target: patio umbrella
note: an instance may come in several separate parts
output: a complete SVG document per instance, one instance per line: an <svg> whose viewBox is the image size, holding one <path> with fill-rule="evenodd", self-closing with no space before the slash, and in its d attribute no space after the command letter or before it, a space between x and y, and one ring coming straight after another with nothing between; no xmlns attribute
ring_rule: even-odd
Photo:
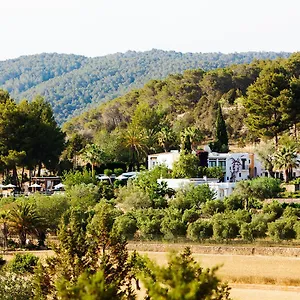
<svg viewBox="0 0 300 300"><path fill-rule="evenodd" d="M40 185L36 183L33 184L28 187L35 188L41 188L41 185Z"/></svg>
<svg viewBox="0 0 300 300"><path fill-rule="evenodd" d="M16 186L12 184L8 184L8 185L2 187L9 188L15 188Z"/></svg>
<svg viewBox="0 0 300 300"><path fill-rule="evenodd" d="M42 186L36 183L33 184L28 187L33 188L34 188L34 190L35 192L37 188L41 188Z"/></svg>

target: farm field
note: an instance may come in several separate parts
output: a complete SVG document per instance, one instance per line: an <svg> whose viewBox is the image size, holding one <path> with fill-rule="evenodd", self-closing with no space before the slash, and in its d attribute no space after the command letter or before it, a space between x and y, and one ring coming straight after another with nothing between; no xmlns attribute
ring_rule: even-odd
<svg viewBox="0 0 300 300"><path fill-rule="evenodd" d="M253 300L257 299L264 300L291 300L300 299L300 258L296 257L266 256L252 255L206 254L194 253L195 259L204 267L221 266L217 273L224 281L228 281L230 286L232 287L231 294L232 299L237 300ZM145 255L154 260L161 265L167 263L168 252L139 251L140 254ZM31 253L41 258L53 255L53 251L31 251ZM9 260L13 257L13 253L3 254L4 259ZM143 299L143 291L138 293L139 299Z"/></svg>
<svg viewBox="0 0 300 300"><path fill-rule="evenodd" d="M229 284L232 288L231 297L236 300L252 300L256 299L267 300L285 300L291 300L300 299L300 258L294 257L264 256L235 255L200 254L195 252L194 257L200 262L202 267L212 267L217 265L221 266L218 272L219 276L224 280L229 282ZM146 255L160 264L165 264L167 261L167 252L151 252L141 251L140 254Z"/></svg>

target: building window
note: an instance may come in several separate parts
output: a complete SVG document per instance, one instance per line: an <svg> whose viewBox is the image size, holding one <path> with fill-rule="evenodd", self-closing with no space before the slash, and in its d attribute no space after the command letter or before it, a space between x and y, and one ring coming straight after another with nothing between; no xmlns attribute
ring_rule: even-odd
<svg viewBox="0 0 300 300"><path fill-rule="evenodd" d="M241 177L241 173L239 173L239 177Z"/></svg>
<svg viewBox="0 0 300 300"><path fill-rule="evenodd" d="M226 170L226 161L224 160L225 161L220 161L218 162L218 166L222 168L224 170Z"/></svg>
<svg viewBox="0 0 300 300"><path fill-rule="evenodd" d="M209 163L209 167L216 167L217 165L216 160L210 160Z"/></svg>
<svg viewBox="0 0 300 300"><path fill-rule="evenodd" d="M244 158L241 159L242 163L242 170L245 170L246 168L246 159Z"/></svg>

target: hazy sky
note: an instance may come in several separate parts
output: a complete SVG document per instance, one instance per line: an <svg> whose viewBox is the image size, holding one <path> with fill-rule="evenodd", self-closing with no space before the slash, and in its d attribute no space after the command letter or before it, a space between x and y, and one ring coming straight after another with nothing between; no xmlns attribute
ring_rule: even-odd
<svg viewBox="0 0 300 300"><path fill-rule="evenodd" d="M0 29L1 36L0 53L0 60L44 52L71 53L89 56L98 56L130 50L145 51L153 48L186 52L222 52L226 53L248 51L287 51L292 52L300 50L299 30L300 26L300 0L247 0L140 0L2 0L1 6Z"/></svg>

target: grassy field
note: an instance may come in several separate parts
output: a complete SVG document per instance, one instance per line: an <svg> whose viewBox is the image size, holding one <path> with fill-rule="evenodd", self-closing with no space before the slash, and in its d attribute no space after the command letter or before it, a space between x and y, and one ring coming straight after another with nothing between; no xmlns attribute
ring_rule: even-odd
<svg viewBox="0 0 300 300"><path fill-rule="evenodd" d="M293 300L300 299L300 258L296 257L265 256L251 255L230 255L206 254L194 253L195 259L204 267L220 266L218 274L222 280L227 281L232 288L231 297L236 300ZM154 260L161 265L167 263L167 258L168 254L165 252L139 251L140 254L145 255ZM51 251L32 251L33 254L43 258L54 253ZM10 260L13 254L4 255L5 259ZM139 293L139 299L143 299L143 293Z"/></svg>
<svg viewBox="0 0 300 300"><path fill-rule="evenodd" d="M246 300L253 300L257 299L266 300L284 300L293 300L300 299L300 258L294 257L262 256L230 255L200 254L196 253L193 257L204 267L212 267L218 265L220 266L218 274L222 280L227 281L232 288L231 295L233 299ZM139 252L146 255L160 264L166 264L167 260L167 253L163 252Z"/></svg>

